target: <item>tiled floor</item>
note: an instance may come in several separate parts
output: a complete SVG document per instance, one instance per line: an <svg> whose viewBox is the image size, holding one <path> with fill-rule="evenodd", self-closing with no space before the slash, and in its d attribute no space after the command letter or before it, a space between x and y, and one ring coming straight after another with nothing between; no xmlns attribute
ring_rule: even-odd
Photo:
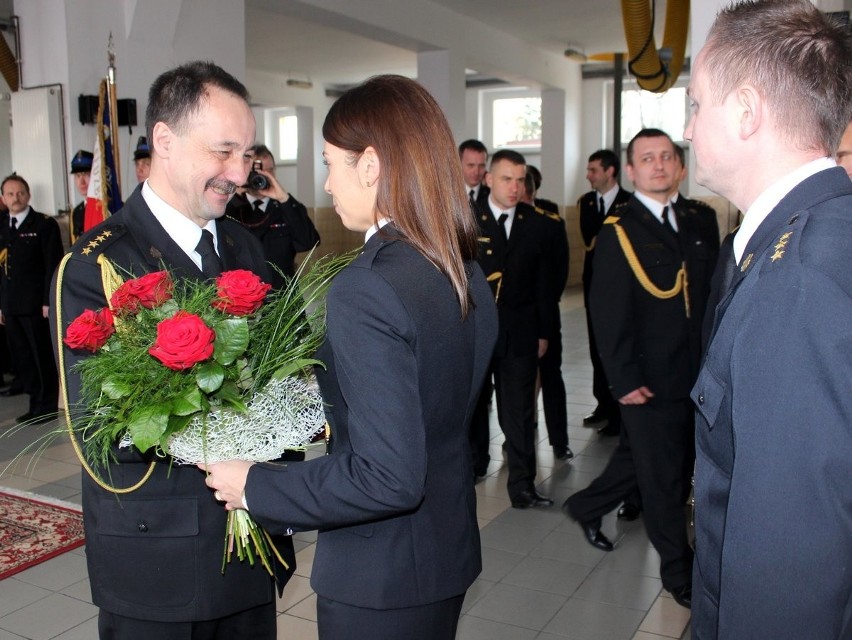
<svg viewBox="0 0 852 640"><path fill-rule="evenodd" d="M568 391L569 438L576 457L570 462L555 461L543 428L539 430L539 490L552 496L557 504L551 509L517 510L509 508L499 426L492 424L492 463L487 477L476 486L483 550L483 572L467 594L457 638L461 640L662 640L666 638L689 638L689 613L661 591L658 569L659 557L648 542L641 520L631 523L618 522L612 513L604 519L603 529L617 545L611 554L596 550L585 541L578 527L564 516L558 506L573 492L584 487L602 470L615 443L613 439L601 439L593 429L582 427L582 417L594 407L581 291L572 288L562 300L564 354L563 373ZM50 560L0 582L0 640L36 639L87 640L96 639L96 608L91 605L84 547ZM24 456L0 477L0 485L80 503L79 466L69 443L61 437L42 453L36 464L27 466L30 456ZM296 534L298 569L278 604L279 618L278 637L283 640L308 640L317 638L315 615L316 598L309 585L315 534ZM15 434L9 432L15 417L26 410L24 398L0 398L0 471L37 433L49 433L51 425Z"/></svg>

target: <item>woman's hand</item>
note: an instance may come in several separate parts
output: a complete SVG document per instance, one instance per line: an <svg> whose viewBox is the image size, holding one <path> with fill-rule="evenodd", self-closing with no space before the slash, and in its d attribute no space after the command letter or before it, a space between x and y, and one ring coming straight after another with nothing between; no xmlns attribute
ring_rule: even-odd
<svg viewBox="0 0 852 640"><path fill-rule="evenodd" d="M208 465L202 464L197 465L200 469L207 472L206 483L208 487L214 490L214 496L217 501L224 502L226 510L247 509L244 499L244 492L249 470L254 463L240 460L232 460Z"/></svg>

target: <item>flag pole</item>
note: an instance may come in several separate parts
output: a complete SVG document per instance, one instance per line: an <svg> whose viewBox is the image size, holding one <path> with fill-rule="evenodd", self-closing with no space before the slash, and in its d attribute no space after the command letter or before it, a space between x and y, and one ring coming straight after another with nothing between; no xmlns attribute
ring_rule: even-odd
<svg viewBox="0 0 852 640"><path fill-rule="evenodd" d="M108 83L108 101L110 117L110 140L112 147L117 182L119 189L119 193L123 192L122 187L122 174L120 170L120 164L117 106L117 95L116 78L115 57L113 49L113 38L112 33L110 30L108 45L108 62L109 62L107 79Z"/></svg>

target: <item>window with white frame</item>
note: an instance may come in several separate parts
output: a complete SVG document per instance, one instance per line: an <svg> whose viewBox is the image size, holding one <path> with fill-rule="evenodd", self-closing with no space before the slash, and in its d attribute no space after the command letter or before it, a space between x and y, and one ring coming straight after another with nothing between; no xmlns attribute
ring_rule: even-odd
<svg viewBox="0 0 852 640"><path fill-rule="evenodd" d="M686 93L686 85L689 79L681 78L676 85L664 93L659 94L643 90L634 82L625 82L622 92L621 133L621 145L626 145L642 128L656 128L667 132L676 144L683 142L683 133L688 117L688 99ZM611 100L613 83L609 82L606 90ZM611 127L611 120L606 120L607 126Z"/></svg>
<svg viewBox="0 0 852 640"><path fill-rule="evenodd" d="M296 115L292 114L284 114L277 117L277 131L278 135L277 154L278 161L282 163L295 162L298 157L298 120Z"/></svg>
<svg viewBox="0 0 852 640"><path fill-rule="evenodd" d="M491 149L510 148L524 152L537 151L541 148L541 99L540 92L523 88L521 89L483 91L481 95L482 103L482 141Z"/></svg>

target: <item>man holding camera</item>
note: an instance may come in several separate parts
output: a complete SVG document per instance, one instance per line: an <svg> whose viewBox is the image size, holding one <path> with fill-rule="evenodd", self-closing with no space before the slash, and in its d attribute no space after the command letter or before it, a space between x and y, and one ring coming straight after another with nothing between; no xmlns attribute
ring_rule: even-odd
<svg viewBox="0 0 852 640"><path fill-rule="evenodd" d="M320 237L304 206L283 188L276 178L274 157L266 146L259 144L252 148L255 159L244 193L237 193L227 205L226 214L243 224L262 244L266 261L274 266L271 283L274 288L281 288L285 283L285 277L291 277L295 271L295 257L297 253L309 250L320 243Z"/></svg>

